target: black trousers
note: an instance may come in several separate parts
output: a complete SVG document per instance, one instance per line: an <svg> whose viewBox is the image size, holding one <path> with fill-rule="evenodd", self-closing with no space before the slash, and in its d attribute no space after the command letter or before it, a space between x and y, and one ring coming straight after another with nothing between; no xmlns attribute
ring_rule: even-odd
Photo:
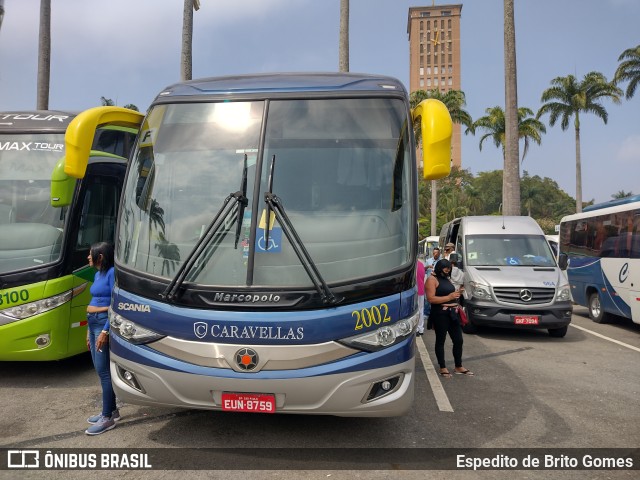
<svg viewBox="0 0 640 480"><path fill-rule="evenodd" d="M435 352L440 368L446 368L444 348L446 338L448 333L453 343L452 351L455 363L455 367L462 367L462 362L463 340L462 329L457 316L450 313L451 309L434 311L433 305L430 316L432 320L436 338L435 343Z"/></svg>

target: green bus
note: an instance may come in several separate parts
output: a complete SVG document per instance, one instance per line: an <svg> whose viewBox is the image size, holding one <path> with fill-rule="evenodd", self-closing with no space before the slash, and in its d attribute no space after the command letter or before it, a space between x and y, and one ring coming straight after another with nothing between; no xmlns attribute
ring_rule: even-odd
<svg viewBox="0 0 640 480"><path fill-rule="evenodd" d="M93 141L86 177L81 180L72 179L63 173L65 148L64 135L76 113L48 110L0 112L0 361L38 361L63 359L86 351L86 306L90 299L89 289L94 273L87 261L90 244L99 241L113 241L118 204L126 167L126 159L135 141L136 133L133 129L115 126L101 128ZM67 193L62 196L52 196L52 186Z"/></svg>

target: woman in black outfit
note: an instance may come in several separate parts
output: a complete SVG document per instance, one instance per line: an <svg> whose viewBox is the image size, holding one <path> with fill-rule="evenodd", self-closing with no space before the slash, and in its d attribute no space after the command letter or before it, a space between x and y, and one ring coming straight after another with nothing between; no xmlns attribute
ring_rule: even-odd
<svg viewBox="0 0 640 480"><path fill-rule="evenodd" d="M462 366L462 355L463 339L461 326L455 310L461 293L457 291L450 280L451 264L447 259L440 259L434 267L434 274L429 276L426 281L425 288L427 300L431 305L430 319L436 334L435 351L440 368L440 375L449 379L451 375L445 364L444 345L448 333L453 343L453 353L455 364L455 373L471 376L472 372Z"/></svg>

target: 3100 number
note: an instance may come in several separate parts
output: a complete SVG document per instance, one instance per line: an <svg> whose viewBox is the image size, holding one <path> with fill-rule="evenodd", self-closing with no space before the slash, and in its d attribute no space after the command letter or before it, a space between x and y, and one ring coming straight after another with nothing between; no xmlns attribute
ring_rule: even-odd
<svg viewBox="0 0 640 480"><path fill-rule="evenodd" d="M380 325L381 323L390 322L391 318L389 315L389 308L387 304L382 304L379 306L373 306L369 308L364 308L360 310L352 312L352 317L355 317L356 321L354 330L358 330L371 327L373 325Z"/></svg>
<svg viewBox="0 0 640 480"><path fill-rule="evenodd" d="M20 301L26 302L29 298L29 294L28 290L23 290L7 292L0 294L0 305L16 303Z"/></svg>

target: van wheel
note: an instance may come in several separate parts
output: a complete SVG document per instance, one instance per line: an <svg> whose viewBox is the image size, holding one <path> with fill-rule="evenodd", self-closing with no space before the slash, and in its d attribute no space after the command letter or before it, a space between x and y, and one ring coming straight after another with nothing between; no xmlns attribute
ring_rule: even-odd
<svg viewBox="0 0 640 480"><path fill-rule="evenodd" d="M551 337L559 338L563 338L566 334L568 330L568 326L564 326L564 327L553 329L549 329L548 332Z"/></svg>
<svg viewBox="0 0 640 480"><path fill-rule="evenodd" d="M602 309L601 304L600 297L598 292L594 292L589 296L588 307L589 312L589 316L594 322L599 323L606 323L608 319L608 314L604 312L603 307Z"/></svg>
<svg viewBox="0 0 640 480"><path fill-rule="evenodd" d="M466 325L462 327L463 332L467 334L473 334L477 333L478 329L478 327L470 321L466 324Z"/></svg>

